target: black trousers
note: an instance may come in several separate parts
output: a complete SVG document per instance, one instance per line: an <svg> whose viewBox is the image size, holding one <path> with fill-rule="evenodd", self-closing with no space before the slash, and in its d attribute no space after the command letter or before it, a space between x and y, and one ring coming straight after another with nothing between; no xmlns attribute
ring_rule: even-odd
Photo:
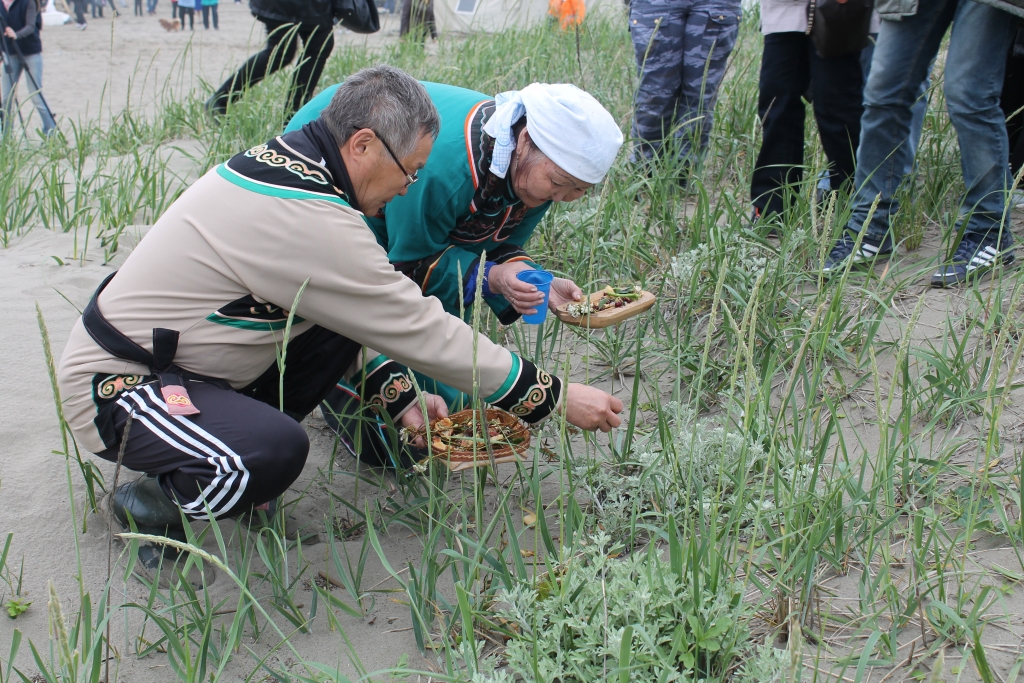
<svg viewBox="0 0 1024 683"><path fill-rule="evenodd" d="M810 37L800 32L766 34L760 75L758 112L763 128L762 143L752 176L751 193L754 205L762 215L782 212L784 208L783 186L801 182L803 177L805 108L803 97L809 90L822 145L829 162L832 188L837 189L853 177L863 109L864 76L862 72L859 52L825 60L816 54Z"/></svg>
<svg viewBox="0 0 1024 683"><path fill-rule="evenodd" d="M1009 161L1012 175L1016 175L1024 165L1024 29L1020 29L1008 56L1000 105L1007 118L1007 129L1010 153Z"/></svg>
<svg viewBox="0 0 1024 683"><path fill-rule="evenodd" d="M183 7L179 5L177 10L178 12L178 16L181 22L181 29L185 31L186 17L187 15L190 30L194 30L194 22L195 12L194 8Z"/></svg>
<svg viewBox="0 0 1024 683"><path fill-rule="evenodd" d="M229 103L237 99L249 87L258 83L266 77L291 63L298 49L298 43L301 38L302 46L298 66L293 76L287 106L287 117L302 107L311 97L335 43L331 25L294 24L276 21L260 17L268 32L267 43L261 51L247 60L240 69L223 83L211 99L211 109L221 113L225 112Z"/></svg>
<svg viewBox="0 0 1024 683"><path fill-rule="evenodd" d="M214 29L219 29L218 12L218 5L203 5L201 10L203 23L205 29L210 29L210 17L212 13L212 20Z"/></svg>
<svg viewBox="0 0 1024 683"><path fill-rule="evenodd" d="M236 515L282 495L300 474L308 454L309 440L299 421L313 410L335 387L345 370L355 361L361 347L349 339L317 326L289 341L284 379L284 412L279 410L279 373L276 364L246 388L235 392L221 383L188 381L184 384L194 405L201 411L197 416L169 415L157 381L141 384L123 390L109 407L115 433L120 443L130 413L133 417L122 463L125 468L157 476L165 493L195 519L205 518L206 505L218 517ZM117 462L119 442L98 455L106 460Z"/></svg>
<svg viewBox="0 0 1024 683"><path fill-rule="evenodd" d="M86 20L85 11L87 3L87 0L72 0L72 3L76 19L76 23L81 24L87 23Z"/></svg>

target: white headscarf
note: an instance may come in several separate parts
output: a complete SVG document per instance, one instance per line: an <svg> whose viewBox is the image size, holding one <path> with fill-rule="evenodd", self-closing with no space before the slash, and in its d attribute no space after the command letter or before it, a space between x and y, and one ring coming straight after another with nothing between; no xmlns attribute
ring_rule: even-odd
<svg viewBox="0 0 1024 683"><path fill-rule="evenodd" d="M495 95L496 108L483 130L495 140L490 170L498 176L504 178L508 170L516 143L511 127L525 114L527 118L527 130L535 145L563 171L582 181L593 184L603 179L613 162L623 142L622 133L610 113L591 95L571 84L550 84L534 83L519 91L509 91Z"/></svg>

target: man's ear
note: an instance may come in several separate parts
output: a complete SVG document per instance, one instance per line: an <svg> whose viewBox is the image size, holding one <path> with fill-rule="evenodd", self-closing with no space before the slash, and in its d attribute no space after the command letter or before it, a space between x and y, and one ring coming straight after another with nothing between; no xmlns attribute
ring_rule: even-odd
<svg viewBox="0 0 1024 683"><path fill-rule="evenodd" d="M375 137L374 133L368 129L362 129L357 131L346 141L345 146L349 155L353 158L357 159L365 157L372 153L370 147Z"/></svg>

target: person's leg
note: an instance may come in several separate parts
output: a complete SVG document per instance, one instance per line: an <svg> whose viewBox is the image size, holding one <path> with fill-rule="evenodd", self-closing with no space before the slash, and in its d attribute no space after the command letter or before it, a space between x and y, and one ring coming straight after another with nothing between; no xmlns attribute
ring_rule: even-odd
<svg viewBox="0 0 1024 683"><path fill-rule="evenodd" d="M640 141L639 146L632 151L630 157L634 161L651 160L658 154L665 139L671 132L679 102L685 41L685 17L692 4L692 0L632 0L629 24L639 75L639 83L636 91L631 136Z"/></svg>
<svg viewBox="0 0 1024 683"><path fill-rule="evenodd" d="M317 26L301 25L299 30L303 45L299 60L298 67L293 76L290 97L290 112L286 114L286 118L299 109L311 99L328 58L333 50L334 42L332 26L327 25Z"/></svg>
<svg viewBox="0 0 1024 683"><path fill-rule="evenodd" d="M75 13L76 23L80 28L87 24L85 13L86 7L86 0L73 0L72 4Z"/></svg>
<svg viewBox="0 0 1024 683"><path fill-rule="evenodd" d="M290 63L296 50L297 30L296 25L261 18L260 21L265 25L267 32L267 42L261 51L251 57L230 77L220 86L207 103L208 109L217 114L225 114L229 103L237 99L245 90L261 81L269 74Z"/></svg>
<svg viewBox="0 0 1024 683"><path fill-rule="evenodd" d="M854 53L828 59L821 58L814 49L812 45L808 45L813 108L823 149L830 163L830 185L832 190L838 190L853 177L855 169L855 156L860 136L860 122L863 111L863 75L860 53Z"/></svg>
<svg viewBox="0 0 1024 683"><path fill-rule="evenodd" d="M784 207L783 187L787 184L801 182L803 169L804 131L805 107L802 97L809 85L808 52L809 39L803 32L785 32L765 35L759 83L758 115L762 125L762 141L751 180L751 196L757 215L782 214Z"/></svg>
<svg viewBox="0 0 1024 683"><path fill-rule="evenodd" d="M1000 101L1000 105L1005 117L1010 153L1010 173L1015 178L1024 165L1024 29L1019 29L1015 45L1008 50L1006 67ZM1022 54L1015 54L1018 48Z"/></svg>
<svg viewBox="0 0 1024 683"><path fill-rule="evenodd" d="M215 4L210 6L211 9L212 19L214 30L219 30L218 7L219 5Z"/></svg>
<svg viewBox="0 0 1024 683"><path fill-rule="evenodd" d="M157 383L134 387L122 393L113 408L113 427L119 443L98 455L116 463L129 413L133 419L123 454L122 467L157 477L167 499L174 502L192 519L206 519L207 509L217 518L234 516L280 496L301 472L308 452L308 441L304 429L293 419L269 405L227 389L206 382L187 382L188 395L201 413L189 416L169 415ZM173 519L167 519L164 525L181 528Z"/></svg>
<svg viewBox="0 0 1024 683"><path fill-rule="evenodd" d="M204 4L201 8L202 20L204 29L208 30L210 28L209 19L209 6Z"/></svg>
<svg viewBox="0 0 1024 683"><path fill-rule="evenodd" d="M21 61L12 55L11 59L0 64L0 107L2 107L3 119L2 118L3 131L6 135L9 128L14 128L15 120L19 113L15 106L16 87L21 71Z"/></svg>
<svg viewBox="0 0 1024 683"><path fill-rule="evenodd" d="M178 9L179 9L178 5L177 0L171 0L172 10L172 20L178 18Z"/></svg>
<svg viewBox="0 0 1024 683"><path fill-rule="evenodd" d="M741 10L739 2L731 0L696 0L686 18L684 39L680 96L675 119L680 126L674 132L679 141L678 150L680 161L689 166L698 163L706 148L713 125L713 115L719 87L724 77L728 59L737 40Z"/></svg>
<svg viewBox="0 0 1024 683"><path fill-rule="evenodd" d="M56 126L55 122L42 95L43 81L43 54L39 54L25 56L25 66L28 76L29 88L32 93L32 100L41 119L43 133L48 136L52 133Z"/></svg>
<svg viewBox="0 0 1024 683"><path fill-rule="evenodd" d="M950 38L945 74L944 87L949 115L958 137L964 183L966 188L960 227L962 238L953 257L933 276L932 285L941 286L957 283L984 272L999 261L1012 262L1013 239L1008 222L1004 220L1011 181L1008 164L1009 152L1004 115L999 105L1006 67L1005 55L1012 43L1016 30L1002 10L968 0L961 0L957 9Z"/></svg>
<svg viewBox="0 0 1024 683"><path fill-rule="evenodd" d="M879 255L891 253L890 218L898 208L896 192L911 161L910 138L913 106L944 35L954 16L958 0L935 0L919 4L917 14L898 21L882 21L866 87L855 178L855 194L851 218L827 257L823 270L826 274L842 269L849 258L855 263L870 261ZM864 226L875 199L879 202L869 225ZM855 250L856 236L863 229L865 233L862 244Z"/></svg>

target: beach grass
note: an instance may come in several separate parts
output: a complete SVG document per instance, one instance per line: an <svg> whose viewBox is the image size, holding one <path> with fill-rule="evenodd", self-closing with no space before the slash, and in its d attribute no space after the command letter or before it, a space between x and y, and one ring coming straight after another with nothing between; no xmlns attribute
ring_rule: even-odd
<svg viewBox="0 0 1024 683"><path fill-rule="evenodd" d="M233 522L212 522L183 549L191 562L213 564L238 590L217 603L182 580L140 602L112 600L140 539L130 544L98 597L80 581L77 597L49 595L51 643L0 643L0 680L112 681L123 657L163 656L181 681L246 680L319 681L418 679L445 681L754 681L1015 680L1024 661L1015 609L1024 577L1020 365L1024 324L1024 280L1013 270L950 293L927 290L921 281L952 245L962 188L955 135L945 113L937 64L917 164L895 227L902 248L892 262L823 279L819 269L831 242L850 216L849 196L841 191L815 202L814 179L826 161L809 124L804 184L790 187L791 209L779 219L780 240L770 241L750 227L749 178L760 139L756 111L760 40L756 15L746 16L718 103L707 158L681 189L671 162L640 176L622 155L606 181L577 203L552 208L530 246L534 259L588 289L635 281L660 297L652 312L608 331L583 331L556 323L502 328L478 306L473 326L562 377L623 390L625 424L608 436L581 434L555 417L540 429L526 463L453 475L433 460L420 477L351 469L334 455L314 480L332 496L324 514L327 566L307 560L301 541L286 538L283 519L252 535ZM104 129L90 121L62 122L62 137L43 143L11 134L0 141L1 243L7 247L31 230L73 232L76 259L113 257L126 226L151 223L199 174L282 129L286 75L251 90L218 126L203 110L204 91L166 100L150 120L126 110ZM492 93L537 82L574 82L597 96L627 131L636 69L624 17L592 17L577 35L549 26L484 35L446 37L426 48L410 40L375 49L337 48L320 83L326 86L363 67L386 61L417 76ZM418 653L395 653L393 670L367 672L339 617L367 615L378 599L397 596L408 605ZM54 388L66 476L83 476L90 492L70 521L77 535L106 483L70 438ZM313 628L335 631L345 663L315 661L303 652L303 637ZM418 560L394 567L387 552L389 537L400 530L417 534L423 549ZM108 621L141 612L144 625L129 647L108 642ZM11 588L13 560L4 550L0 579ZM354 499L338 494L338 480L359 481ZM367 566L377 562L385 580L367 586Z"/></svg>

